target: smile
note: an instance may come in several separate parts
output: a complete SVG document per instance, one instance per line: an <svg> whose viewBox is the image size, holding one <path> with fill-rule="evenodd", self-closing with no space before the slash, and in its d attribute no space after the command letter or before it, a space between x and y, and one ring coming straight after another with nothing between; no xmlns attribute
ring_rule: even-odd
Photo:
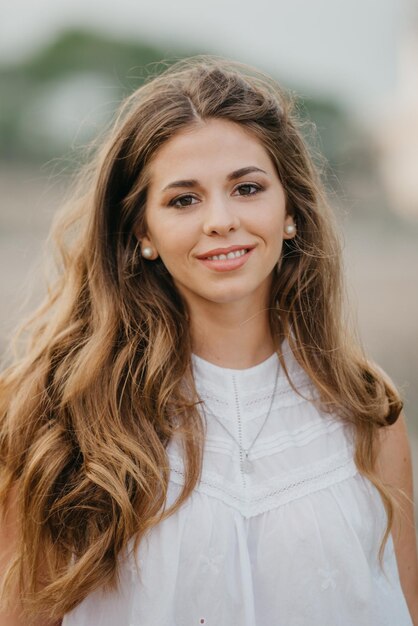
<svg viewBox="0 0 418 626"><path fill-rule="evenodd" d="M238 250L230 252L226 254L212 255L214 256L207 257L207 259L212 260L223 260L228 259L237 258L244 255L244 254L248 252L248 249L240 249L242 250Z"/></svg>
<svg viewBox="0 0 418 626"><path fill-rule="evenodd" d="M226 254L212 255L214 256L198 259L198 260L210 269L219 272L223 272L232 271L240 268L248 261L254 250L254 248L248 249L245 248L233 251Z"/></svg>

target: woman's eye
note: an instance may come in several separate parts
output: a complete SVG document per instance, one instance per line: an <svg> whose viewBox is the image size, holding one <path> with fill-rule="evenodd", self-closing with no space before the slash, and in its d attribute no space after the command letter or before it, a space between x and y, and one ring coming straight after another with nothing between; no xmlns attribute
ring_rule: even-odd
<svg viewBox="0 0 418 626"><path fill-rule="evenodd" d="M197 199L193 197L195 196L187 195L182 195L184 196L180 196L173 199L169 202L169 206L172 206L178 208L186 207L191 206L192 203L187 201L190 199ZM180 204L176 204L179 203L180 201Z"/></svg>
<svg viewBox="0 0 418 626"><path fill-rule="evenodd" d="M254 195L260 191L262 190L262 186L251 183L245 183L238 186L237 189L239 191L239 195L243 195L245 196L250 195ZM255 191L251 192L248 190L251 188L255 189ZM241 190L244 190L244 193L241 193Z"/></svg>

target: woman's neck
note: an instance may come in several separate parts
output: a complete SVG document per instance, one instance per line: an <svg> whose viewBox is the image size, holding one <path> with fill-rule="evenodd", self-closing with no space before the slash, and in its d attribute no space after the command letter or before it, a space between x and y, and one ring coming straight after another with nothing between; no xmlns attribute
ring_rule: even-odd
<svg viewBox="0 0 418 626"><path fill-rule="evenodd" d="M274 352L275 347L271 334L267 310L252 307L252 310L244 310L242 306L238 307L228 306L211 307L211 310L203 309L191 316L191 331L193 351L197 356L222 367L234 369L243 369L251 367L267 359Z"/></svg>

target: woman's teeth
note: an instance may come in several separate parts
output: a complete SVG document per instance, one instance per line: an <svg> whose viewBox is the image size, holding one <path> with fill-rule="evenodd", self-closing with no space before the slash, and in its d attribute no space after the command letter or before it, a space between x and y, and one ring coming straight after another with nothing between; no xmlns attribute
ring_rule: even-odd
<svg viewBox="0 0 418 626"><path fill-rule="evenodd" d="M242 250L237 250L229 253L225 255L225 254L216 255L208 257L207 256L208 260L223 260L228 259L237 258L245 254L249 250L245 249L240 249Z"/></svg>

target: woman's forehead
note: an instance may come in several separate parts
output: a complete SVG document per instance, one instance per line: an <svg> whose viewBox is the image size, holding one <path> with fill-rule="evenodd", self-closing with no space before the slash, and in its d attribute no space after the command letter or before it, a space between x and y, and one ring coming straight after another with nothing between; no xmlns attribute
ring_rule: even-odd
<svg viewBox="0 0 418 626"><path fill-rule="evenodd" d="M156 190L161 192L174 181L199 179L214 176L226 177L235 171L251 166L271 175L274 169L270 156L258 137L238 124L227 120L211 119L197 126L180 131L161 146L149 164L150 182Z"/></svg>

